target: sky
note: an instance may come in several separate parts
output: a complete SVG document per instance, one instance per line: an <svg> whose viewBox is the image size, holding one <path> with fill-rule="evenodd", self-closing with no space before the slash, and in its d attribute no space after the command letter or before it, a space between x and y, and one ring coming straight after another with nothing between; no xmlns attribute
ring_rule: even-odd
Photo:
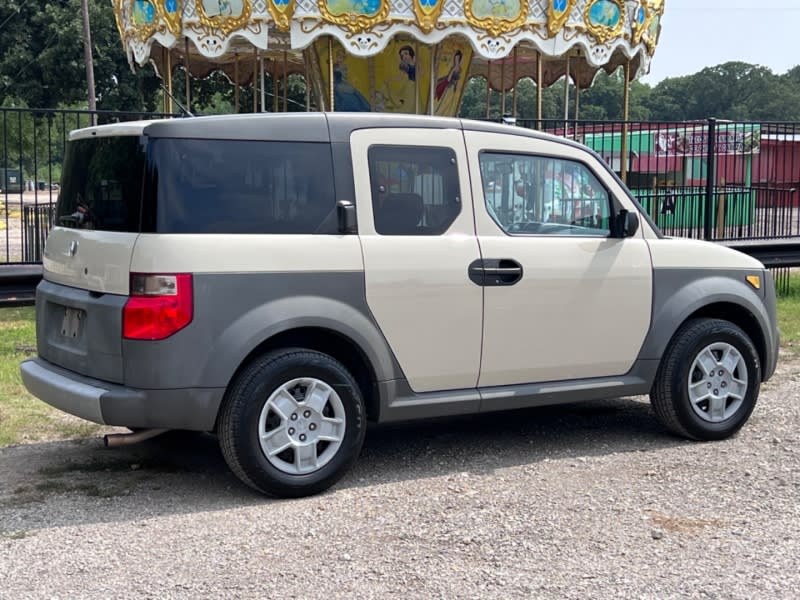
<svg viewBox="0 0 800 600"><path fill-rule="evenodd" d="M778 75L800 64L800 0L665 0L665 11L662 21L662 31L649 73L640 80L653 86L664 78L692 74L706 67L730 61L740 61L768 67Z"/></svg>

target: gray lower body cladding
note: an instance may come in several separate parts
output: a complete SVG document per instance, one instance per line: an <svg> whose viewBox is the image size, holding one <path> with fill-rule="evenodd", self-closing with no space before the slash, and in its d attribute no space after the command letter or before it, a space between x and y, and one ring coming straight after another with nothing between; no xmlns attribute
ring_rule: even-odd
<svg viewBox="0 0 800 600"><path fill-rule="evenodd" d="M404 376L367 307L363 272L316 272L312 273L265 273L193 274L193 321L185 328L162 341L122 340L122 315L126 296L96 293L43 281L37 291L37 338L39 358L25 363L21 369L25 384L32 393L53 406L89 420L110 425L212 430L225 390L238 369L267 339L290 330L325 330L350 341L365 356L375 381L398 380ZM63 329L66 309L84 311L75 336ZM112 362L113 368L95 368Z"/></svg>
<svg viewBox="0 0 800 600"><path fill-rule="evenodd" d="M218 409L224 394L224 389L201 389L149 390L135 389L82 376L39 358L24 361L20 367L23 382L31 393L58 409L93 422L109 425L142 428L159 428L207 431L213 429Z"/></svg>

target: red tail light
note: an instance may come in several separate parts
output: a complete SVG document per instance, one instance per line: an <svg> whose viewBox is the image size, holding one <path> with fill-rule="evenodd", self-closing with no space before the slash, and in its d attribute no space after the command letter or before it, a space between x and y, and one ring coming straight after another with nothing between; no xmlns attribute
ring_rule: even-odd
<svg viewBox="0 0 800 600"><path fill-rule="evenodd" d="M159 340L167 338L187 326L193 319L193 294L191 274L131 274L130 287L130 297L126 303L123 312L123 337L127 339L146 340Z"/></svg>

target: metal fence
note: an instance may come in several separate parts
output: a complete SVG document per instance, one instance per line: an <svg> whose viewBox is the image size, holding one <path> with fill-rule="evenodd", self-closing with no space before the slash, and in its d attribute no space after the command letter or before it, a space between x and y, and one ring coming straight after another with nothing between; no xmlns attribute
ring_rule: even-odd
<svg viewBox="0 0 800 600"><path fill-rule="evenodd" d="M624 180L636 198L666 234L719 241L800 238L800 123L748 123L711 120L681 123L647 122L535 121L517 119L515 125L539 129L578 141L595 150ZM57 198L61 164L69 131L89 125L173 116L156 113L0 108L0 225L5 231L5 245L0 237L0 264L40 262L43 243L52 223L53 206Z"/></svg>
<svg viewBox="0 0 800 600"><path fill-rule="evenodd" d="M581 142L599 153L624 180L634 195L666 234L720 241L790 238L800 235L800 123L780 123L732 122L709 119L704 121L676 123L658 122L623 122L547 121L517 120L516 125L536 128Z"/></svg>
<svg viewBox="0 0 800 600"><path fill-rule="evenodd" d="M0 212L0 228L5 232L5 240L0 236L0 264L40 263L45 238L52 225L53 208L57 199L58 189L66 144L70 131L94 124L102 124L173 116L159 113L42 109L0 108Z"/></svg>

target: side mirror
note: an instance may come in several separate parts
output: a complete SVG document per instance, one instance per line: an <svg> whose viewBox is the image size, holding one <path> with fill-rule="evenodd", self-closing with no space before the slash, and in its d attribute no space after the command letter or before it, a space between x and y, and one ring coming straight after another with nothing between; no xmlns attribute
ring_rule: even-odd
<svg viewBox="0 0 800 600"><path fill-rule="evenodd" d="M352 234L357 233L356 212L354 204L347 200L341 200L337 202L337 212L338 232L342 234Z"/></svg>
<svg viewBox="0 0 800 600"><path fill-rule="evenodd" d="M620 211L618 218L618 236L624 238L634 236L638 231L640 223L638 215L636 212L631 212L624 209Z"/></svg>

